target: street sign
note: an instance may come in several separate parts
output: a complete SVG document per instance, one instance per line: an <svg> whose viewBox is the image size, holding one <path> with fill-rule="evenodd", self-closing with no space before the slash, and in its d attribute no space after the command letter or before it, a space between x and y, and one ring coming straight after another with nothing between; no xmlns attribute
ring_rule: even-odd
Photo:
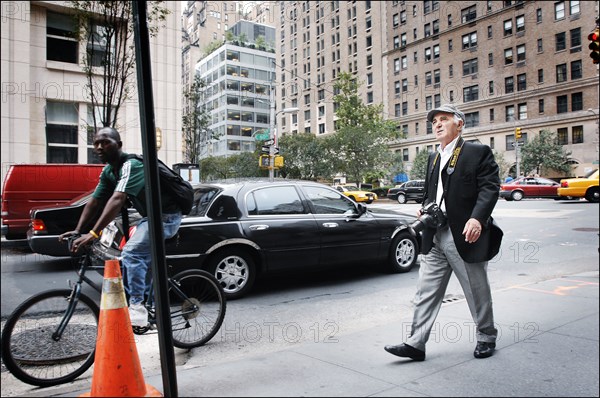
<svg viewBox="0 0 600 398"><path fill-rule="evenodd" d="M261 151L266 154L269 154L270 152L270 147L268 146L262 146Z"/></svg>
<svg viewBox="0 0 600 398"><path fill-rule="evenodd" d="M255 139L258 141L261 141L268 140L270 136L269 137L269 133L260 133L255 135Z"/></svg>
<svg viewBox="0 0 600 398"><path fill-rule="evenodd" d="M272 145L274 144L274 140L272 139L268 140L263 143L263 145L268 146Z"/></svg>
<svg viewBox="0 0 600 398"><path fill-rule="evenodd" d="M280 148L276 147L275 146L273 154L277 155L278 153L279 155L279 149Z"/></svg>

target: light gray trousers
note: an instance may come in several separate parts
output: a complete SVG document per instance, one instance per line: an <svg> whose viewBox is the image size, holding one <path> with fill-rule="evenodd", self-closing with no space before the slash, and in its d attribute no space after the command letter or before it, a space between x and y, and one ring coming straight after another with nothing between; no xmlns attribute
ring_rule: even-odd
<svg viewBox="0 0 600 398"><path fill-rule="evenodd" d="M405 343L419 350L425 351L425 345L428 340L436 318L439 312L452 272L454 271L465 295L473 320L476 326L477 341L490 342L496 342L497 330L494 326L491 292L487 275L487 262L475 263L466 263L460 256L454 243L450 229L447 226L437 231L434 238L434 246L427 255L422 256L419 273L419 280L414 301L415 306L410 336Z"/></svg>

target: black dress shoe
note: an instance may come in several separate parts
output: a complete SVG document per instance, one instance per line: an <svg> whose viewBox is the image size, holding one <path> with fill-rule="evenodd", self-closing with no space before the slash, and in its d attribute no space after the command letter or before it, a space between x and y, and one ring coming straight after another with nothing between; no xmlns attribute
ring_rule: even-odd
<svg viewBox="0 0 600 398"><path fill-rule="evenodd" d="M474 357L477 358L484 358L491 357L494 353L496 345L495 343L481 342L477 342L477 345L474 351Z"/></svg>
<svg viewBox="0 0 600 398"><path fill-rule="evenodd" d="M417 349L413 347L406 344L403 344L394 346L388 345L383 348L390 353L397 356L410 358L416 361L425 361L425 352Z"/></svg>

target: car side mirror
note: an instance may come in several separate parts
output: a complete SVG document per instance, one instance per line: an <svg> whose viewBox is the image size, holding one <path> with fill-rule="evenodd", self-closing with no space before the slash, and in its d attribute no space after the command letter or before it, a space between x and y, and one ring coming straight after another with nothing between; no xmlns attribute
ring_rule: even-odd
<svg viewBox="0 0 600 398"><path fill-rule="evenodd" d="M358 218L367 212L367 207L365 204L361 203L355 203L356 211L356 213L352 215L352 218Z"/></svg>

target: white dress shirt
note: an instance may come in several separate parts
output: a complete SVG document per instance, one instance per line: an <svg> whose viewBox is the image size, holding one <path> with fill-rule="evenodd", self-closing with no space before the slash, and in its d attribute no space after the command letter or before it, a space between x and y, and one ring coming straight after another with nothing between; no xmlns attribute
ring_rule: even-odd
<svg viewBox="0 0 600 398"><path fill-rule="evenodd" d="M443 194L442 171L450 159L452 155L460 135L452 141L442 149L440 144L438 148L440 166L439 168L437 189L436 196L436 203L440 204ZM445 212L446 211L445 202L441 202L440 209Z"/></svg>

